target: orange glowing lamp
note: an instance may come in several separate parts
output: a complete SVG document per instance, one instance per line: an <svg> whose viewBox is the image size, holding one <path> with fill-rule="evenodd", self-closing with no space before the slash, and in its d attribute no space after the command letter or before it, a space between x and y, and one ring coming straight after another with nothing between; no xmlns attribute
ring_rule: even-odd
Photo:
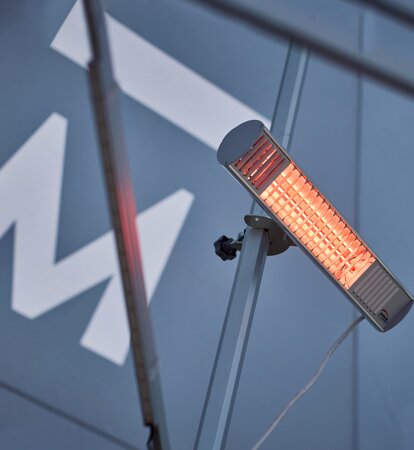
<svg viewBox="0 0 414 450"><path fill-rule="evenodd" d="M228 133L218 149L218 160L253 196L270 217L278 222L292 239L348 297L351 301L374 326L381 331L386 331L394 326L407 314L413 303L413 299L361 238L303 172L260 121L253 120L243 123Z"/></svg>

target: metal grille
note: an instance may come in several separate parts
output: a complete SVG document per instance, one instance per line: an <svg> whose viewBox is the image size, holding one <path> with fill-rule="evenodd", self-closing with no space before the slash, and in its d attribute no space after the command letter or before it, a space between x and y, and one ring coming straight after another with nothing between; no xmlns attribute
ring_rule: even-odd
<svg viewBox="0 0 414 450"><path fill-rule="evenodd" d="M261 195L261 198L275 215L307 249L331 274L340 283L348 290L369 267L376 260L357 236L312 184L292 162L286 169L275 179Z"/></svg>
<svg viewBox="0 0 414 450"><path fill-rule="evenodd" d="M256 191L260 193L273 181L278 174L282 172L289 162L283 154L266 135L262 135L253 146L250 151L232 165L234 171L241 177Z"/></svg>
<svg viewBox="0 0 414 450"><path fill-rule="evenodd" d="M372 312L377 315L399 290L399 286L394 281L390 275L384 269L380 264L376 263L372 267L352 288L351 292Z"/></svg>

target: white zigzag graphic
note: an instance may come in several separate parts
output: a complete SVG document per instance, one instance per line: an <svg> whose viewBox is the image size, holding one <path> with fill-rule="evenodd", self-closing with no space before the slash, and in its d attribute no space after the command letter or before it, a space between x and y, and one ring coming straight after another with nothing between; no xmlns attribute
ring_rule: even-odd
<svg viewBox="0 0 414 450"><path fill-rule="evenodd" d="M29 318L34 319L100 282L110 280L102 297L81 339L81 345L117 364L124 362L129 346L129 336L112 231L56 263L55 259L67 120L55 113L42 125L0 170L0 238L11 225L15 223L15 237L12 306L15 311ZM159 49L107 14L107 22L113 54L115 74L124 93L151 109L180 128L214 149L227 131L240 122L253 118L269 123L264 117ZM140 214L138 219L141 239L141 245L148 298L151 298L191 206L193 195L182 189ZM86 29L81 4L77 1L52 42L51 47L85 68L90 56ZM168 230L161 229L166 216L169 222ZM158 234L155 250L151 237Z"/></svg>
<svg viewBox="0 0 414 450"><path fill-rule="evenodd" d="M89 288L105 280L110 280L102 297L81 339L81 345L117 364L123 364L129 348L129 333L116 255L113 233L109 232L60 261L55 261L67 123L66 119L54 112L0 170L0 237L15 223L15 232L12 309L28 318L33 319L60 305ZM193 201L193 194L181 189L140 214L138 219L148 299L152 296ZM151 238L155 233L158 237L155 249ZM166 231L163 225L167 216L169 225Z"/></svg>

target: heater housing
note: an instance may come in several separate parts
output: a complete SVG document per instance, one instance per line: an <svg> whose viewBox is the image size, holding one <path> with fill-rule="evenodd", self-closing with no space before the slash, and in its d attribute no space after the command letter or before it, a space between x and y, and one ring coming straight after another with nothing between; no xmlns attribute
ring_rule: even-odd
<svg viewBox="0 0 414 450"><path fill-rule="evenodd" d="M319 267L377 329L384 332L392 328L407 314L413 303L413 299L357 233L352 228L279 143L271 135L262 122L255 120L251 120L236 127L225 136L218 150L218 160L250 193L271 218L277 221L291 238Z"/></svg>

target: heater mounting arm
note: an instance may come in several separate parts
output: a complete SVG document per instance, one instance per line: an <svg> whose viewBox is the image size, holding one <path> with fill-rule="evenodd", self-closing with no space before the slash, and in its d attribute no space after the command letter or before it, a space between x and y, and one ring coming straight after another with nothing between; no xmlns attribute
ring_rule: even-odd
<svg viewBox="0 0 414 450"><path fill-rule="evenodd" d="M245 223L252 228L266 230L269 234L269 247L267 255L271 256L283 253L285 251L291 246L297 246L291 239L275 221L265 216L253 215L246 215L244 218ZM223 235L214 242L215 252L223 261L236 259L237 251L241 251L245 232L245 230L238 234L236 241L224 235Z"/></svg>

